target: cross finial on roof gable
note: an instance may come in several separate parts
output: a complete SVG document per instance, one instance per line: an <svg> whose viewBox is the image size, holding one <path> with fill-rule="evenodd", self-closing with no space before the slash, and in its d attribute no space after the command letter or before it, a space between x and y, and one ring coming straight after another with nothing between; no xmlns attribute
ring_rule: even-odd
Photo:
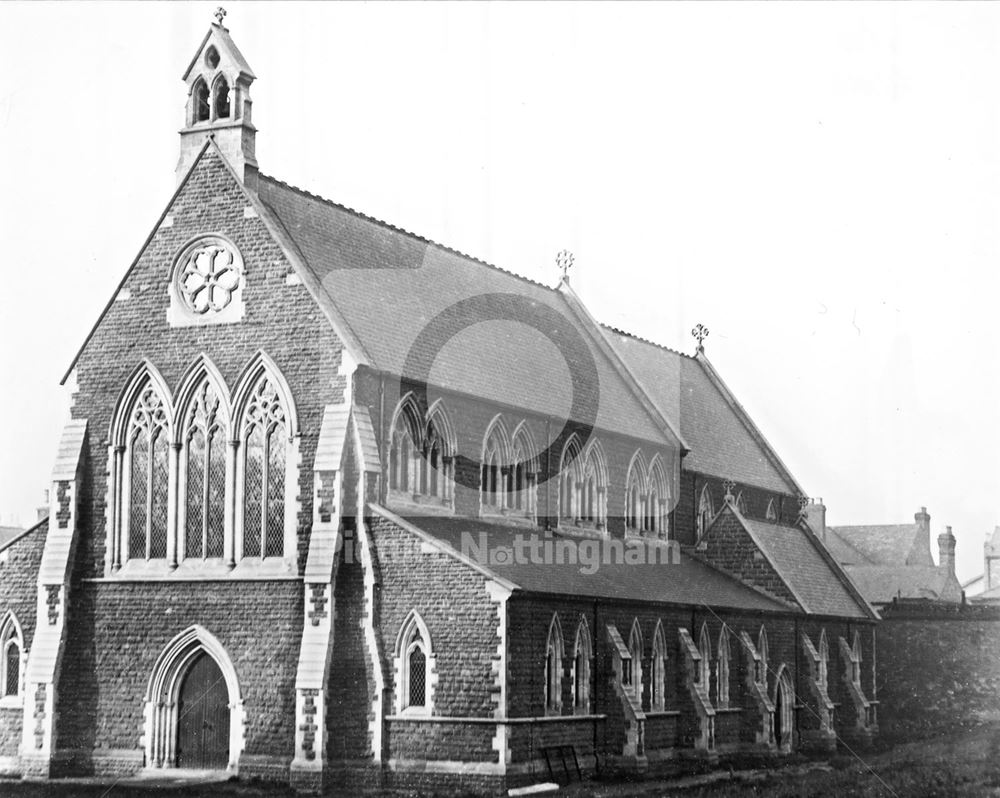
<svg viewBox="0 0 1000 798"><path fill-rule="evenodd" d="M697 352L703 352L704 350L703 341L709 336L709 331L707 327L699 323L692 329L691 334L697 341Z"/></svg>
<svg viewBox="0 0 1000 798"><path fill-rule="evenodd" d="M223 7L219 6L214 13L215 18L217 19L218 25L222 26L223 20L227 14L226 10Z"/></svg>
<svg viewBox="0 0 1000 798"><path fill-rule="evenodd" d="M573 254L567 249L563 249L557 254L556 259L557 265L561 271L561 278L563 281L568 283L568 275L569 269L573 266L575 259Z"/></svg>

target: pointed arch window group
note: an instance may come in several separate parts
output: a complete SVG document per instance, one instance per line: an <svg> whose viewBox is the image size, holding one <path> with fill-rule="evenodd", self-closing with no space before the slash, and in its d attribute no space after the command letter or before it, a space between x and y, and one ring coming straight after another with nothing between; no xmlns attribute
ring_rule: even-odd
<svg viewBox="0 0 1000 798"><path fill-rule="evenodd" d="M607 529L607 497L608 471L602 446L598 440L592 437L584 449L578 436L573 434L564 446L560 465L559 496L559 516L561 525L591 526L602 531Z"/></svg>
<svg viewBox="0 0 1000 798"><path fill-rule="evenodd" d="M657 454L648 466L641 450L633 456L629 469L626 485L625 513L626 529L636 533L665 539L669 537L669 512L670 500L668 484L661 459Z"/></svg>
<svg viewBox="0 0 1000 798"><path fill-rule="evenodd" d="M483 446L481 485L481 505L484 512L519 515L534 518L537 508L537 484L539 471L534 442L526 423L519 424L511 435L502 416L497 416L488 427Z"/></svg>
<svg viewBox="0 0 1000 798"><path fill-rule="evenodd" d="M263 354L254 359L231 398L216 368L201 357L182 380L176 403L155 369L147 363L138 369L120 401L112 431L111 569L112 573L133 562L165 562L171 569L182 562L213 561L233 568L238 562L282 558L294 552L294 515L290 512L294 479L289 478L290 448L293 442L292 401L286 386L275 366Z"/></svg>
<svg viewBox="0 0 1000 798"><path fill-rule="evenodd" d="M224 75L220 73L210 83L204 76L200 76L192 87L191 98L191 124L221 120L230 118L232 114L232 108L230 84Z"/></svg>
<svg viewBox="0 0 1000 798"><path fill-rule="evenodd" d="M455 435L445 408L440 401L431 406L426 414L422 413L411 393L407 394L397 407L393 418L390 439L388 490L397 497L424 502L428 500L451 507L454 497L454 471Z"/></svg>

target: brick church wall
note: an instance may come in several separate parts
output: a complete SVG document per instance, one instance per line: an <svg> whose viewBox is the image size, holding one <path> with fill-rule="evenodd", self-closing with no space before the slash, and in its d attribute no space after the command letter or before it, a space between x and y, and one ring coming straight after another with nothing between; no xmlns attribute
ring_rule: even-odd
<svg viewBox="0 0 1000 798"><path fill-rule="evenodd" d="M380 641L386 662L386 715L395 712L394 660L398 633L411 610L416 610L427 625L438 681L433 690L433 715L449 718L493 718L496 709L494 663L497 658L499 616L497 606L486 593L486 576L448 555L427 550L416 536L387 520L377 517L370 519L371 534L377 550L380 581L379 618ZM395 718L387 722L387 747L391 758L496 761L496 752L491 749L494 725L416 721Z"/></svg>
<svg viewBox="0 0 1000 798"><path fill-rule="evenodd" d="M889 738L916 737L1000 719L1000 607L922 602L896 602L882 609L883 620L879 627L877 668L880 730Z"/></svg>
<svg viewBox="0 0 1000 798"><path fill-rule="evenodd" d="M0 556L0 620L10 611L14 614L21 627L25 651L30 650L35 630L37 598L37 573L46 536L47 524L43 523L28 534L7 547ZM0 707L0 757L17 755L21 739L23 716L23 710L19 707Z"/></svg>
<svg viewBox="0 0 1000 798"><path fill-rule="evenodd" d="M170 224L159 225L77 362L73 417L88 420L88 471L80 496L77 550L67 652L59 689L58 745L64 748L115 747L136 748L141 730L141 705L153 662L169 640L189 624L201 623L221 640L247 686L247 753L292 755L294 720L292 697L302 622L302 584L295 581L87 582L105 575L109 437L115 406L132 372L147 358L159 371L173 393L198 354L205 353L219 369L231 393L254 355L262 349L273 359L292 392L299 421L298 568L305 564L312 515L313 463L324 405L345 400L345 378L338 374L343 349L322 312L301 282L288 279L292 268L223 162L209 149L167 211ZM244 258L246 315L238 323L175 327L167 325L168 287L176 254L194 235L219 232L234 242Z"/></svg>
<svg viewBox="0 0 1000 798"><path fill-rule="evenodd" d="M144 727L144 699L154 664L169 641L192 624L200 624L220 640L235 667L246 711L246 755L292 757L294 737L294 686L301 633L303 596L300 582L225 582L204 583L84 584L75 589L69 620L61 684L60 721L57 727L57 748L87 751L94 749L139 750Z"/></svg>

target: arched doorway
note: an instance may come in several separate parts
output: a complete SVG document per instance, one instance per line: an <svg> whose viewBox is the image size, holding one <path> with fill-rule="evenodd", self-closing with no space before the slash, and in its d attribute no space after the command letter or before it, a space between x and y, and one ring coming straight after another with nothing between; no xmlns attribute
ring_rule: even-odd
<svg viewBox="0 0 1000 798"><path fill-rule="evenodd" d="M165 648L155 664L146 695L144 747L147 767L212 769L236 771L244 740L244 714L242 697L235 669L226 651L216 638L203 627L194 625L175 637Z"/></svg>
<svg viewBox="0 0 1000 798"><path fill-rule="evenodd" d="M774 733L775 741L779 750L785 752L790 751L792 746L794 719L794 695L786 668L783 664L779 671L775 686L774 707Z"/></svg>
<svg viewBox="0 0 1000 798"><path fill-rule="evenodd" d="M225 769L229 762L230 726L228 692L224 678L218 666L210 656L202 651L195 658L182 679L177 702L177 721L176 766L180 768L209 769Z"/></svg>

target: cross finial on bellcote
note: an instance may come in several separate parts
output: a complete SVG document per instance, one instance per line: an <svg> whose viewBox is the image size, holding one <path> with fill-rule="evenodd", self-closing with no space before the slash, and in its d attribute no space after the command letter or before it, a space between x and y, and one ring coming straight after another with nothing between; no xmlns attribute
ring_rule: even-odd
<svg viewBox="0 0 1000 798"><path fill-rule="evenodd" d="M561 271L561 277L564 282L568 282L568 274L574 263L575 259L573 254L568 249L563 249L557 254L556 259L557 265Z"/></svg>
<svg viewBox="0 0 1000 798"><path fill-rule="evenodd" d="M699 323L692 329L691 334L697 341L697 352L703 352L704 350L703 341L708 337L709 331L707 327Z"/></svg>
<svg viewBox="0 0 1000 798"><path fill-rule="evenodd" d="M222 26L223 20L227 14L226 10L220 6L215 11L214 15L217 20L219 26Z"/></svg>

